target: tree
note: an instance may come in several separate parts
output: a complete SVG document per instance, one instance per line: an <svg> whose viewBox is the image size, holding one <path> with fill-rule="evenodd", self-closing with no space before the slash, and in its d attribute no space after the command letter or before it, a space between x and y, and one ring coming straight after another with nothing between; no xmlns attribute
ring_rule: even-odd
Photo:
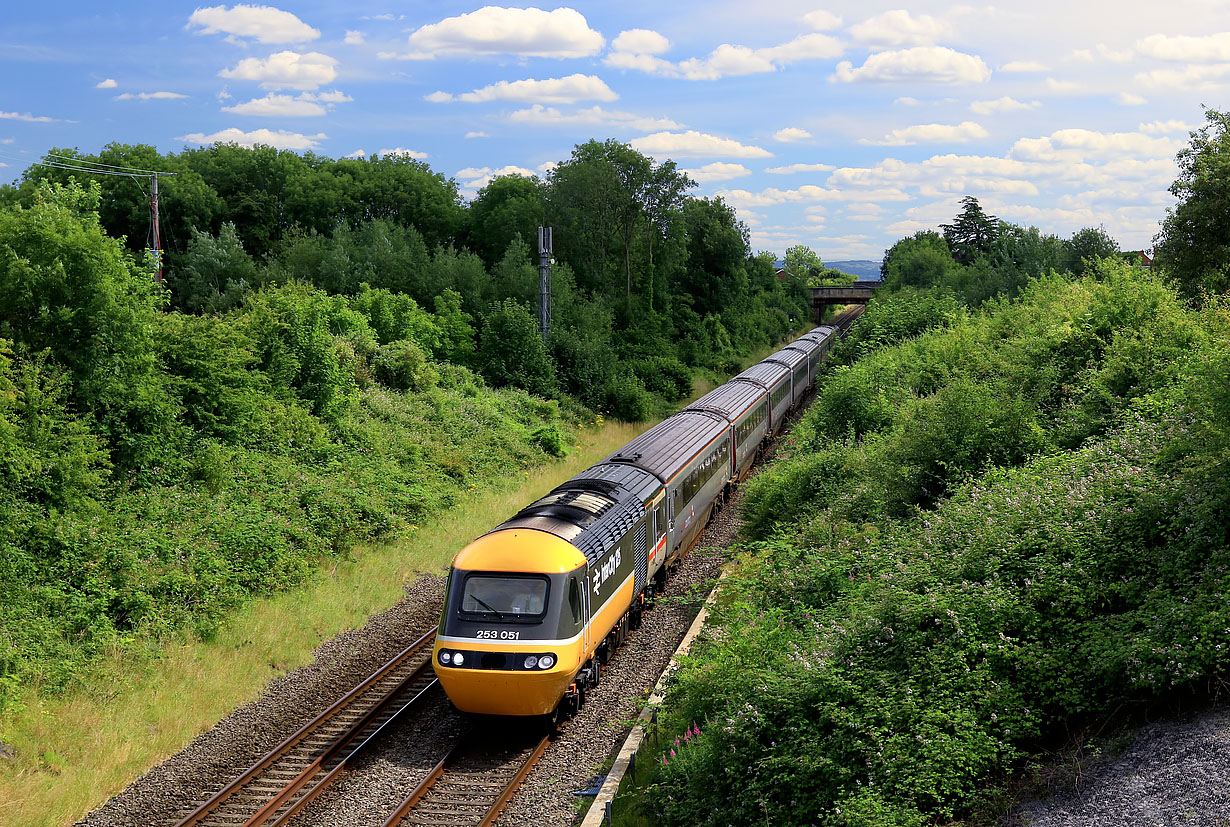
<svg viewBox="0 0 1230 827"><path fill-rule="evenodd" d="M887 250L881 268L881 274L886 286L891 289L906 287L927 287L944 283L955 264L944 237L933 231L920 231L911 236L899 241Z"/></svg>
<svg viewBox="0 0 1230 827"><path fill-rule="evenodd" d="M244 250L233 223L225 222L217 237L195 230L179 268L170 275L170 281L179 306L195 312L224 309L235 304L245 290L253 286L256 280L256 267L250 256Z"/></svg>
<svg viewBox="0 0 1230 827"><path fill-rule="evenodd" d="M953 257L958 263L967 264L991 252L993 246L999 235L999 226L996 217L985 213L975 197L967 196L962 199L963 210L951 224L941 224L944 238Z"/></svg>
<svg viewBox="0 0 1230 827"><path fill-rule="evenodd" d="M173 415L165 398L152 343L152 328L166 293L138 268L120 242L104 235L97 214L100 192L96 183L85 190L74 181L67 186L42 183L35 192L33 206L10 208L0 213L0 336L32 354L48 349L56 362L67 368L72 380L71 400L78 409L96 416L118 460L123 464L140 465L150 451L160 450L160 439Z"/></svg>
<svg viewBox="0 0 1230 827"><path fill-rule="evenodd" d="M1075 233L1066 245L1068 256L1068 269L1076 275L1082 275L1088 267L1103 258L1117 256L1120 251L1119 245L1109 235L1103 226L1085 228Z"/></svg>
<svg viewBox="0 0 1230 827"><path fill-rule="evenodd" d="M1207 109L1205 126L1191 133L1189 145L1178 153L1179 176L1169 190L1180 201L1168 211L1155 242L1157 263L1189 297L1199 296L1202 287L1218 294L1230 290L1230 188L1230 112Z"/></svg>
<svg viewBox="0 0 1230 827"><path fill-rule="evenodd" d="M480 256L489 269L502 259L512 242L518 237L527 244L536 244L537 228L546 221L546 187L539 179L516 175L498 176L479 191L466 212L465 227L463 235L465 246ZM527 246L526 253L535 259L527 259L527 263L535 263L537 248L531 249Z"/></svg>
<svg viewBox="0 0 1230 827"><path fill-rule="evenodd" d="M496 387L514 385L539 396L552 397L559 392L553 363L540 336L537 321L532 313L514 300L509 299L493 304L490 313L485 317L478 350L477 359L482 374Z"/></svg>
<svg viewBox="0 0 1230 827"><path fill-rule="evenodd" d="M805 245L795 245L786 250L784 265L787 279L794 283L804 286L814 277L818 277L825 268L819 255Z"/></svg>

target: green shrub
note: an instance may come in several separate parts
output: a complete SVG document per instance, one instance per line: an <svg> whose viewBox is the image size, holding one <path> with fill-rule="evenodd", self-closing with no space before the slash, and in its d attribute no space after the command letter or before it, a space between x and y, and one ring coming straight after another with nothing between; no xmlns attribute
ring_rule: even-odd
<svg viewBox="0 0 1230 827"><path fill-rule="evenodd" d="M629 372L619 372L609 379L604 390L605 398L604 410L617 419L630 422L645 421L653 415L654 405L653 398L635 375Z"/></svg>
<svg viewBox="0 0 1230 827"><path fill-rule="evenodd" d="M373 368L376 378L387 387L395 390L420 392L435 385L438 376L434 368L421 348L410 340L398 340L382 346L377 353L373 362Z"/></svg>

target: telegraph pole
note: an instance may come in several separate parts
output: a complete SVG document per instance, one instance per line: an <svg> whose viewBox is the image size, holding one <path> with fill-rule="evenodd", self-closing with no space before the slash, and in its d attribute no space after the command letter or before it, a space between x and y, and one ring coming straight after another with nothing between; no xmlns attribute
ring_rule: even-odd
<svg viewBox="0 0 1230 827"><path fill-rule="evenodd" d="M151 190L149 198L152 220L153 255L155 266L155 280L160 286L163 282L161 249L160 242L160 234L158 200L158 174L154 172L151 176Z"/></svg>
<svg viewBox="0 0 1230 827"><path fill-rule="evenodd" d="M551 317L550 267L553 262L551 257L553 252L552 233L553 228L540 226L538 232L540 290L539 299L539 321L541 334L544 342L547 338Z"/></svg>

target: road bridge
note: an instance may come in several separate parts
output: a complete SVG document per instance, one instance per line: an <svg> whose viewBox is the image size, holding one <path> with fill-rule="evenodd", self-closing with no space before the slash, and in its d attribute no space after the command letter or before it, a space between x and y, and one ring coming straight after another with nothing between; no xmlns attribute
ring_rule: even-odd
<svg viewBox="0 0 1230 827"><path fill-rule="evenodd" d="M815 287L810 288L813 321L820 322L827 305L866 304L883 282L878 281L858 281L843 285Z"/></svg>

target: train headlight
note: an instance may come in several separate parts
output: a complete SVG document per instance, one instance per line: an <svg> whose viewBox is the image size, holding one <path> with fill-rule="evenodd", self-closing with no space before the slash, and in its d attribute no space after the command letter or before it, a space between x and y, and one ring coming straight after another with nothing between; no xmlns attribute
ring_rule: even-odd
<svg viewBox="0 0 1230 827"><path fill-rule="evenodd" d="M450 663L452 656L450 652L446 651L441 651L439 654L439 659L440 663L446 665Z"/></svg>
<svg viewBox="0 0 1230 827"><path fill-rule="evenodd" d="M528 655L525 659L524 664L525 668L530 669L534 668L538 661L538 657L534 655Z"/></svg>
<svg viewBox="0 0 1230 827"><path fill-rule="evenodd" d="M538 658L538 667L544 670L549 669L554 665L556 658L551 654L544 654Z"/></svg>
<svg viewBox="0 0 1230 827"><path fill-rule="evenodd" d="M463 665L465 661L465 657L462 652L458 652L453 655L453 664L459 667Z"/></svg>

